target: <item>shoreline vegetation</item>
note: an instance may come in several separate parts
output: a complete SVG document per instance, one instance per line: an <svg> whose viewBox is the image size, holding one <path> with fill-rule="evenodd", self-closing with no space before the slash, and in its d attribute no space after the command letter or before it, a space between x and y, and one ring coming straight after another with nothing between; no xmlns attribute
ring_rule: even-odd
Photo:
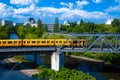
<svg viewBox="0 0 120 80"><path fill-rule="evenodd" d="M89 61L95 62L104 63L104 60L98 60L89 58L78 56L73 55L69 55L69 57L80 59L84 60Z"/></svg>
<svg viewBox="0 0 120 80"><path fill-rule="evenodd" d="M82 56L72 55L68 55L68 57L70 57L80 59L92 62L102 63L104 65L116 68L120 68L120 65L110 64L112 63L107 63L107 62L103 60L99 60L86 57Z"/></svg>

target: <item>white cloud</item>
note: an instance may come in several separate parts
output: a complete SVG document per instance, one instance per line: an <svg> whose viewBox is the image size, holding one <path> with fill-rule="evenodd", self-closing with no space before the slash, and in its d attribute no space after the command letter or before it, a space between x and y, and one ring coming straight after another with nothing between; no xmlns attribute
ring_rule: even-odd
<svg viewBox="0 0 120 80"><path fill-rule="evenodd" d="M101 3L103 1L101 0L93 0L94 3Z"/></svg>
<svg viewBox="0 0 120 80"><path fill-rule="evenodd" d="M29 5L34 3L38 3L39 0L10 0L11 5L12 4L19 5Z"/></svg>
<svg viewBox="0 0 120 80"><path fill-rule="evenodd" d="M31 4L29 7L23 8L14 9L14 14L32 14L33 10L34 12L35 6L34 4Z"/></svg>
<svg viewBox="0 0 120 80"><path fill-rule="evenodd" d="M76 5L77 3L76 8L79 9L84 8L82 7L86 5L90 3L89 2L85 0L81 0L83 1L76 1Z"/></svg>
<svg viewBox="0 0 120 80"><path fill-rule="evenodd" d="M0 17L6 17L11 16L13 12L13 8L6 5L7 4L1 3L0 4Z"/></svg>
<svg viewBox="0 0 120 80"><path fill-rule="evenodd" d="M115 5L117 6L111 6L107 9L104 11L108 12L112 12L115 11L119 12L120 10L120 5Z"/></svg>
<svg viewBox="0 0 120 80"><path fill-rule="evenodd" d="M119 3L120 3L120 0L114 0Z"/></svg>
<svg viewBox="0 0 120 80"><path fill-rule="evenodd" d="M61 1L61 5L65 6L69 6L67 7L58 8L52 7L39 7L34 4L34 3L27 7L15 8L5 5L7 4L0 3L1 8L0 9L0 17L15 18L16 20L20 20L24 21L28 19L30 17L34 17L35 19L42 18L46 19L46 17L50 19L54 19L55 17L59 17L60 20L67 20L82 19L80 18L85 19L105 19L109 18L109 15L102 12L89 12L82 9L79 9L76 7L75 6L81 6L79 7L89 4L88 2L85 2L85 0L83 2L77 1L75 4L71 3L67 3L67 4L63 2L63 4ZM76 8L72 8L73 6ZM78 5L75 5L76 4Z"/></svg>
<svg viewBox="0 0 120 80"><path fill-rule="evenodd" d="M43 16L48 16L48 14L54 17L57 15L59 15L59 17L61 20L72 19L76 17L78 18L89 19L105 19L109 17L110 16L102 12L89 12L82 10L76 9L62 8L47 7L43 7L41 8L37 8L34 12L36 13L33 13L38 15L36 16L45 15ZM40 14L37 14L38 13Z"/></svg>
<svg viewBox="0 0 120 80"><path fill-rule="evenodd" d="M79 6L83 6L89 4L89 2L85 0L81 0L83 1L76 1L76 4Z"/></svg>
<svg viewBox="0 0 120 80"><path fill-rule="evenodd" d="M79 1L79 0L75 2L77 4L71 3L67 3L63 2L59 3L63 6L67 7L71 9L74 7L78 9L84 8L82 7L86 5L90 3L89 2L85 0Z"/></svg>
<svg viewBox="0 0 120 80"><path fill-rule="evenodd" d="M72 3L67 3L61 2L60 5L65 6L71 9L73 8L74 4Z"/></svg>

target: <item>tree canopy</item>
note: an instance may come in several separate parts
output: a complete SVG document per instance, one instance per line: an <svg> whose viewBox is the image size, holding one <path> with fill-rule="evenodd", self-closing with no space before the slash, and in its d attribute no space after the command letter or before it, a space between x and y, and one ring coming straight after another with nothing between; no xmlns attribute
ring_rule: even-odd
<svg viewBox="0 0 120 80"><path fill-rule="evenodd" d="M34 76L38 77L40 79L50 80L48 79L55 80L96 80L96 79L88 74L83 73L82 71L79 71L72 69L73 70L65 68L61 68L59 72L58 70L57 72L48 68L47 68L44 66L40 66L39 69L39 73Z"/></svg>
<svg viewBox="0 0 120 80"><path fill-rule="evenodd" d="M54 27L53 31L55 32L59 32L59 22L58 17L55 18Z"/></svg>

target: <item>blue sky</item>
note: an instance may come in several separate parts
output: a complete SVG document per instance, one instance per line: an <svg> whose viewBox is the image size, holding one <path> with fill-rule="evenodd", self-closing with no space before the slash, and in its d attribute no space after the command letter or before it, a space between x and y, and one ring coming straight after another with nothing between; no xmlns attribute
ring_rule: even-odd
<svg viewBox="0 0 120 80"><path fill-rule="evenodd" d="M28 21L28 18L33 17L35 19L36 23L39 18L44 22L42 23L54 23L55 17L57 17L59 18L59 22L62 23L65 21L80 21L82 18L85 21L87 21L99 23L104 23L108 20L110 20L114 18L120 18L120 0L0 0L0 19L4 19L11 20L15 22L24 22Z"/></svg>

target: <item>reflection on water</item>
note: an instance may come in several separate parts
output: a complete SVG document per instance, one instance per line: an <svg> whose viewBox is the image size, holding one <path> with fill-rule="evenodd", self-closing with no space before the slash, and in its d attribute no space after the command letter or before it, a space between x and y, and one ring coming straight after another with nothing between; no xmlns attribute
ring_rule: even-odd
<svg viewBox="0 0 120 80"><path fill-rule="evenodd" d="M65 65L66 67L78 70L82 71L86 73L88 73L93 76L98 80L107 80L111 79L118 80L120 79L120 67L119 69L104 65L103 63L92 62L79 59L72 58L70 57L66 57L65 60L66 65L65 63Z"/></svg>

